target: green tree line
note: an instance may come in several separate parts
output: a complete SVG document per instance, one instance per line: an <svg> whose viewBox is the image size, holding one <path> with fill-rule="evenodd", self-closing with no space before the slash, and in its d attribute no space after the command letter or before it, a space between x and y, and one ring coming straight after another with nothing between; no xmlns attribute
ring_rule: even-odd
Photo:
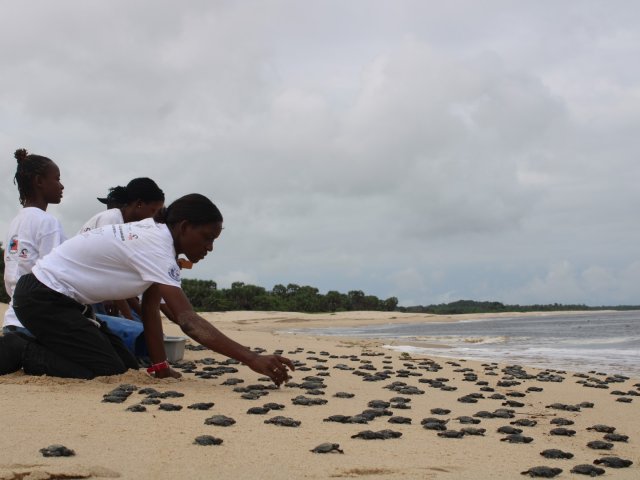
<svg viewBox="0 0 640 480"><path fill-rule="evenodd" d="M302 286L291 283L287 285L277 284L270 291L263 287L235 281L230 288L218 289L216 282L211 280L182 279L182 288L194 307L198 311L260 310L261 311L289 311L313 313L363 310L378 311L395 311L399 300L395 297L381 299L372 295L367 295L359 290L352 290L345 294L337 291L329 291L325 294L321 294L317 288L309 286Z"/></svg>
<svg viewBox="0 0 640 480"><path fill-rule="evenodd" d="M504 304L500 302L489 301L459 300L450 303L424 306L398 307L397 310L402 312L417 313L427 313L444 315L461 314L490 313L519 312L571 311L617 310L640 310L640 305L594 306L589 306L582 304L561 304L557 303L547 304L520 305L516 304Z"/></svg>

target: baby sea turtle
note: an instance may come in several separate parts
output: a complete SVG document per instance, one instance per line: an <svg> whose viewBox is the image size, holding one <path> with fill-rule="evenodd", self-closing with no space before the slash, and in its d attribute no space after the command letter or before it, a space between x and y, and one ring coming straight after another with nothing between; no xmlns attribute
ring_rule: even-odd
<svg viewBox="0 0 640 480"><path fill-rule="evenodd" d="M146 387L139 390L138 391L139 394L144 395L155 394L160 393L155 389L150 387Z"/></svg>
<svg viewBox="0 0 640 480"><path fill-rule="evenodd" d="M390 407L390 402L385 401L381 400L372 400L368 402L367 406L371 408L385 409Z"/></svg>
<svg viewBox="0 0 640 480"><path fill-rule="evenodd" d="M452 412L448 409L439 408L434 408L430 410L430 414L431 413L435 415L446 415Z"/></svg>
<svg viewBox="0 0 640 480"><path fill-rule="evenodd" d="M530 468L526 471L521 472L522 475L528 475L531 477L552 478L563 472L563 469L544 466L538 466Z"/></svg>
<svg viewBox="0 0 640 480"><path fill-rule="evenodd" d="M444 431L438 432L437 436L441 437L446 438L463 438L463 437L466 433L462 431L450 430L446 430Z"/></svg>
<svg viewBox="0 0 640 480"><path fill-rule="evenodd" d="M486 429L482 428L466 427L461 429L461 430L465 435L484 436Z"/></svg>
<svg viewBox="0 0 640 480"><path fill-rule="evenodd" d="M604 435L604 440L606 440L616 442L627 442L629 438L627 435L625 435L614 433L608 433Z"/></svg>
<svg viewBox="0 0 640 480"><path fill-rule="evenodd" d="M513 435L521 434L522 433L522 429L517 428L510 426L502 426L497 429L498 434L499 433Z"/></svg>
<svg viewBox="0 0 640 480"><path fill-rule="evenodd" d="M624 468L628 467L634 463L630 460L622 459L618 457L612 456L608 456L598 459L594 460L593 464L599 465L601 464L607 467L614 468Z"/></svg>
<svg viewBox="0 0 640 480"><path fill-rule="evenodd" d="M403 433L387 429L385 429L376 432L369 430L362 431L357 434L351 436L351 438L359 438L367 440L380 439L384 440L387 439L398 438L402 436Z"/></svg>
<svg viewBox="0 0 640 480"><path fill-rule="evenodd" d="M573 453L563 451L558 449L545 449L539 454L548 459L570 459L574 457Z"/></svg>
<svg viewBox="0 0 640 480"><path fill-rule="evenodd" d="M264 421L265 424L272 424L280 426L293 427L298 427L301 423L301 421L295 420L289 417L277 416L270 419Z"/></svg>
<svg viewBox="0 0 640 480"><path fill-rule="evenodd" d="M572 420L567 419L560 417L551 420L550 423L554 425L566 426L573 425L575 422Z"/></svg>
<svg viewBox="0 0 640 480"><path fill-rule="evenodd" d="M274 403L275 402L271 402L263 405L264 408L267 408L271 410L281 410L285 408L286 407L282 404Z"/></svg>
<svg viewBox="0 0 640 480"><path fill-rule="evenodd" d="M236 385L241 383L245 383L243 379L235 378L228 378L221 384L224 385L229 385L231 386Z"/></svg>
<svg viewBox="0 0 640 480"><path fill-rule="evenodd" d="M445 423L437 422L425 422L427 423L422 423L423 428L429 430L445 431L448 429L447 428Z"/></svg>
<svg viewBox="0 0 640 480"><path fill-rule="evenodd" d="M209 435L203 435L195 438L194 443L199 445L206 446L215 445L219 445L223 443L223 440Z"/></svg>
<svg viewBox="0 0 640 480"><path fill-rule="evenodd" d="M248 409L246 413L249 414L263 415L268 413L271 409L264 407L253 407Z"/></svg>
<svg viewBox="0 0 640 480"><path fill-rule="evenodd" d="M134 404L136 405L132 405L127 408L126 411L135 412L146 412L146 410L147 410L145 406L140 404Z"/></svg>
<svg viewBox="0 0 640 480"><path fill-rule="evenodd" d="M64 456L66 457L75 455L75 451L64 446L59 444L54 444L39 450L41 454L45 457L59 457Z"/></svg>
<svg viewBox="0 0 640 480"><path fill-rule="evenodd" d="M389 418L388 423L397 424L410 424L412 423L412 419L408 417L398 416L393 416Z"/></svg>
<svg viewBox="0 0 640 480"><path fill-rule="evenodd" d="M119 395L104 395L102 401L104 403L123 403L128 397L128 395L123 396Z"/></svg>
<svg viewBox="0 0 640 480"><path fill-rule="evenodd" d="M215 415L210 417L205 420L205 424L208 425L222 426L225 427L230 426L236 423L236 422L233 418L222 415Z"/></svg>
<svg viewBox="0 0 640 480"><path fill-rule="evenodd" d="M587 430L593 430L600 433L614 433L616 429L616 427L601 424L597 424L590 427L587 427Z"/></svg>
<svg viewBox="0 0 640 480"><path fill-rule="evenodd" d="M581 464L574 467L570 470L571 473L575 473L580 474L592 476L592 477L601 475L605 473L604 469L588 464Z"/></svg>
<svg viewBox="0 0 640 480"><path fill-rule="evenodd" d="M509 435L499 440L501 441L505 441L511 443L531 443L533 440L533 438L521 435L522 434L511 434L513 435Z"/></svg>
<svg viewBox="0 0 640 480"><path fill-rule="evenodd" d="M550 435L561 436L573 436L577 433L576 432L575 430L568 429L561 427L557 428L555 428L549 431Z"/></svg>
<svg viewBox="0 0 640 480"><path fill-rule="evenodd" d="M512 422L510 422L512 426L513 425L527 427L533 427L537 425L537 421L529 419L524 418L522 419L518 419Z"/></svg>
<svg viewBox="0 0 640 480"><path fill-rule="evenodd" d="M311 398L300 395L291 400L294 405L302 405L306 406L319 405L323 405L329 402L325 399L317 398Z"/></svg>
<svg viewBox="0 0 640 480"><path fill-rule="evenodd" d="M616 399L617 402L626 403L631 403L632 401L632 399L628 397L620 397Z"/></svg>
<svg viewBox="0 0 640 480"><path fill-rule="evenodd" d="M462 424L478 424L482 421L481 420L468 416L462 416L455 418Z"/></svg>
<svg viewBox="0 0 640 480"><path fill-rule="evenodd" d="M596 441L592 441L588 443L587 442L587 447L598 450L610 450L613 448L613 444L608 442L597 440Z"/></svg>
<svg viewBox="0 0 640 480"><path fill-rule="evenodd" d="M208 410L214 406L214 402L201 402L199 403L195 403L191 405L190 404L187 408L195 410Z"/></svg>
<svg viewBox="0 0 640 480"><path fill-rule="evenodd" d="M168 411L179 411L183 408L181 405L177 405L168 403L161 403L159 406L159 410Z"/></svg>
<svg viewBox="0 0 640 480"><path fill-rule="evenodd" d="M341 454L345 453L344 452L341 448L340 450L340 445L335 443L322 443L311 450L311 452L316 453L328 453L337 452Z"/></svg>
<svg viewBox="0 0 640 480"><path fill-rule="evenodd" d="M145 398L139 402L143 405L157 405L161 403L161 400L157 398Z"/></svg>
<svg viewBox="0 0 640 480"><path fill-rule="evenodd" d="M334 394L334 397L341 398L352 398L356 395L355 394L346 392L336 392L338 393Z"/></svg>

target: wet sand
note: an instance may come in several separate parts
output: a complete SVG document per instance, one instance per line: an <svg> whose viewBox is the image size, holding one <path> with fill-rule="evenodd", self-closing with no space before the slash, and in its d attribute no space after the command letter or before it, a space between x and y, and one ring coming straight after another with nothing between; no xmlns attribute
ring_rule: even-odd
<svg viewBox="0 0 640 480"><path fill-rule="evenodd" d="M271 352L278 349L309 371L294 371L291 382L302 384L307 376L320 378L324 395L312 395L300 387L282 387L254 400L243 399L233 388L269 384L243 365L220 365L226 359L209 351L186 350L184 361L193 361L199 374L222 366L238 370L205 380L187 372L181 380L156 380L139 371L87 381L24 376L20 373L0 377L0 422L6 433L0 437L0 479L35 478L167 478L281 479L285 478L460 479L464 478L499 479L525 478L519 473L539 464L564 469L557 478L582 478L568 472L575 466L613 455L635 462L629 469L606 468L605 478L640 479L640 397L625 395L632 402L623 404L612 391L640 392L640 378L605 385L610 388L587 388L577 381L604 382L607 376L592 374L590 380L565 372L547 372L564 380L560 382L541 381L543 371L522 366L534 379L511 379L519 385L497 386L511 377L501 365L424 356L410 358L383 348L383 342L285 333L281 330L398 322L455 321L465 316L442 317L433 315L367 312L314 315L274 312L233 312L204 314L223 331L244 344ZM179 411L161 411L157 405L146 405L146 412L136 413L125 410L147 396L134 391L123 403L102 403L103 396L121 384L182 392L185 396L160 400L184 407ZM391 424L385 414L365 424L346 424L322 421L333 414L353 416L367 410L369 400L388 401L395 396L409 399L410 409L389 408L393 416L409 417L412 424ZM447 428L453 430L470 427L487 429L484 436L465 435L461 438L440 438L437 431L422 428L421 420L428 417L448 419ZM630 436L628 442L612 442L612 450L592 450L586 443L603 439L604 434L586 429L596 424L615 426L616 432ZM520 427L533 441L527 444L506 443L497 429L519 419L536 420L534 427ZM455 418L510 407L514 418L481 418L478 425L461 425ZM403 434L400 438L381 440L350 438L363 430L379 431L387 428ZM60 443L77 452L74 457L44 458L38 449ZM566 428L577 431L573 437L550 435L552 419L562 417L576 422ZM544 459L539 452L555 447L575 454L571 460ZM284 410L273 410L264 415L248 415L246 410L272 402L284 405ZM345 453L316 454L309 451L323 442L337 443ZM205 420L214 415L225 415L237 421L232 427L205 425ZM298 428L263 423L278 414L302 422ZM211 435L224 440L220 446L202 446L192 443L199 435ZM300 395L327 400L326 405L293 405L292 399ZM547 407L555 402L573 406L592 401L593 407L568 412ZM425 393L405 394L384 388L400 381ZM208 412L186 408L197 402L214 402ZM475 403L461 403L458 399L470 394L483 394ZM381 375L386 369L388 378L366 382L364 375ZM179 336L180 332L176 326L166 322L165 333ZM429 383L436 379L457 390L447 391ZM237 385L221 385L229 377L245 380ZM452 410L444 416L430 413L434 407ZM354 398L335 398L336 392L352 392ZM522 407L501 405L509 400L524 403ZM502 400L488 398L498 392L506 397ZM525 393L524 397L506 396L511 392ZM542 387L542 392L526 391L531 387ZM352 370L335 368L341 364Z"/></svg>

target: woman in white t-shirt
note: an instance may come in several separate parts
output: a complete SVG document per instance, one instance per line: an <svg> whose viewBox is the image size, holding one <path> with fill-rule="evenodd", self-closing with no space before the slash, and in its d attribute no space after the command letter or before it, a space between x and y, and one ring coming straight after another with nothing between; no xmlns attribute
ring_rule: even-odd
<svg viewBox="0 0 640 480"><path fill-rule="evenodd" d="M62 198L63 186L60 182L60 170L52 160L46 157L27 153L26 149L19 149L14 154L18 163L14 181L18 187L20 204L24 207L10 223L5 246L5 268L4 275L5 289L11 298L18 279L23 275L30 272L38 259L44 256L65 240L62 226L56 218L46 212L48 204L59 204ZM18 332L29 334L16 316L11 301L4 317L3 334Z"/></svg>
<svg viewBox="0 0 640 480"><path fill-rule="evenodd" d="M131 180L125 187L119 186L110 189L108 197L121 207L108 209L95 215L82 226L79 233L83 233L90 230L107 225L135 222L148 218L153 218L164 205L165 196L163 192L153 180L149 178L142 177ZM94 309L97 314L121 315L126 318L133 319L133 314L126 299L111 299L107 304L114 307L107 312L101 304L94 305Z"/></svg>
<svg viewBox="0 0 640 480"><path fill-rule="evenodd" d="M288 379L288 369L295 369L290 359L275 355L261 355L233 341L196 313L180 287L180 270L175 259L181 253L194 263L201 260L212 250L214 241L222 231L222 215L210 200L200 194L191 194L178 199L167 208L163 224L150 219L134 223L103 226L70 239L37 263L32 272L19 280L14 293L14 308L18 317L34 335L37 341L22 339L23 343L0 341L0 351L4 351L5 365L0 354L0 373L7 373L7 359L22 359L22 367L27 374L83 378L124 373L129 368L137 368L135 361L120 339L104 325L88 317L85 305L111 298L128 298L143 292L142 313L146 339L152 364L147 371L161 378L180 375L171 369L166 360L159 309L160 299L164 298L184 333L202 345L245 364L255 371L268 376L278 385Z"/></svg>

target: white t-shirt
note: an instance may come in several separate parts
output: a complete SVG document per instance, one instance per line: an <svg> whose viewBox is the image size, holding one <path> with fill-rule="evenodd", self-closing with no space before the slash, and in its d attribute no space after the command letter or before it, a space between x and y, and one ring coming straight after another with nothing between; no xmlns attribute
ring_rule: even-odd
<svg viewBox="0 0 640 480"><path fill-rule="evenodd" d="M121 224L125 223L123 217L121 210L117 208L113 208L99 213L95 215L84 224L78 233L80 234L96 228L101 227L107 225L117 224Z"/></svg>
<svg viewBox="0 0 640 480"><path fill-rule="evenodd" d="M10 224L5 245L5 263L4 280L7 293L11 298L18 280L22 275L31 272L37 260L45 256L55 247L61 244L65 239L61 224L56 218L37 207L27 207L22 209ZM17 318L10 302L4 317L4 326L11 326L24 327Z"/></svg>
<svg viewBox="0 0 640 480"><path fill-rule="evenodd" d="M180 270L176 262L176 255L171 234L167 226L163 224L156 224L153 219L146 219L139 222L104 226L78 235L67 241L45 258L38 261L33 270L34 275L43 283L53 290L68 296L83 304L93 304L108 300L124 299L134 297L142 293L154 283L180 287Z"/></svg>

